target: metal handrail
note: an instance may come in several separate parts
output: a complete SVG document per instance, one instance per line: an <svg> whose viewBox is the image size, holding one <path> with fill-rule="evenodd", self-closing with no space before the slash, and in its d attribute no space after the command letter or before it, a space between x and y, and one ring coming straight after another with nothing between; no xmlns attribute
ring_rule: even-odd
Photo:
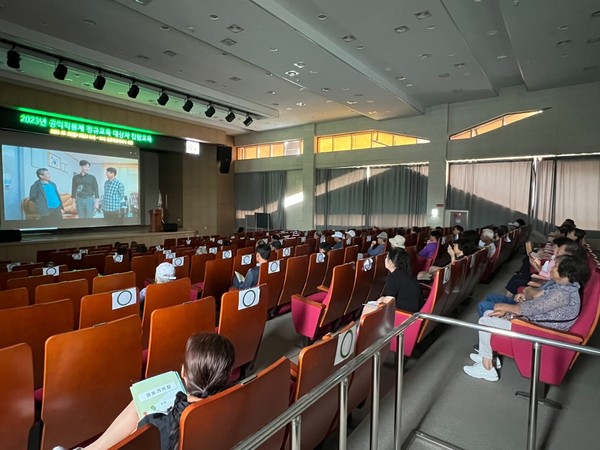
<svg viewBox="0 0 600 450"><path fill-rule="evenodd" d="M537 416L537 396L539 381L541 345L547 345L593 355L600 356L600 349L582 346L497 328L480 325L442 316L424 313L415 313L387 335L381 338L294 403L285 411L268 424L236 445L233 450L249 450L258 447L284 427L291 423L291 450L300 450L301 422L301 414L333 388L340 384L340 419L339 450L346 450L346 415L341 413L347 410L347 400L348 378L351 374L370 359L373 358L373 381L371 423L371 450L377 450L379 407L379 390L380 350L391 342L393 338L397 338L396 381L394 431L394 449L401 450L400 436L403 369L403 342L404 332L411 324L420 319L425 319L438 322L532 342L534 350L530 388L527 449L535 449Z"/></svg>

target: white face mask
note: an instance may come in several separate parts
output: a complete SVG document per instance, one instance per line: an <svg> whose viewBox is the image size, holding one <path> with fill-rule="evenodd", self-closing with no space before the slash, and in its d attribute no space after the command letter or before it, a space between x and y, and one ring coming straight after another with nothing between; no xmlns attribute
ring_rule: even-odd
<svg viewBox="0 0 600 450"><path fill-rule="evenodd" d="M481 240L480 239L478 246L480 247L484 247L485 245L485 243Z"/></svg>

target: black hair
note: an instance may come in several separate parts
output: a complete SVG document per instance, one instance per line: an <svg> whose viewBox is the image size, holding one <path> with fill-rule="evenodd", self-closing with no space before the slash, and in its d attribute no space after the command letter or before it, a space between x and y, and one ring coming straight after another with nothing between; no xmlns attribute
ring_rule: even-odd
<svg viewBox="0 0 600 450"><path fill-rule="evenodd" d="M48 172L48 169L46 168L40 168L36 170L36 175L39 179L44 172Z"/></svg>
<svg viewBox="0 0 600 450"><path fill-rule="evenodd" d="M573 219L566 218L568 219L565 219L561 225L562 226L566 226L564 225L574 228L576 227L576 225Z"/></svg>
<svg viewBox="0 0 600 450"><path fill-rule="evenodd" d="M577 228L576 227L574 231L575 235L576 241L577 242L579 243L584 237L585 239L586 234L585 230Z"/></svg>
<svg viewBox="0 0 600 450"><path fill-rule="evenodd" d="M454 225L454 227L453 228L457 230L461 233L463 233L465 228L460 225Z"/></svg>
<svg viewBox="0 0 600 450"><path fill-rule="evenodd" d="M583 285L589 278L589 272L587 262L585 259L578 256L570 255L566 254L558 258L557 265L557 272L562 277L568 277L570 283L578 282Z"/></svg>
<svg viewBox="0 0 600 450"><path fill-rule="evenodd" d="M454 242L462 252L464 255L468 256L474 253L479 249L477 245L472 241L468 239L463 238L459 238Z"/></svg>
<svg viewBox="0 0 600 450"><path fill-rule="evenodd" d="M90 162L86 160L80 160L79 162L79 166L91 165L90 164Z"/></svg>
<svg viewBox="0 0 600 450"><path fill-rule="evenodd" d="M272 241L270 245L271 245L271 248L276 250L277 249L281 248L283 246L280 240L276 239Z"/></svg>
<svg viewBox="0 0 600 450"><path fill-rule="evenodd" d="M272 250L270 245L266 243L262 243L258 245L257 244L256 251L263 259L268 260L270 256Z"/></svg>
<svg viewBox="0 0 600 450"><path fill-rule="evenodd" d="M331 250L332 246L328 243L326 242L322 242L319 244L319 248L324 250L325 253L327 253Z"/></svg>
<svg viewBox="0 0 600 450"><path fill-rule="evenodd" d="M388 252L387 257L394 265L398 269L402 270L408 274L413 275L410 267L410 260L408 254L404 248L395 247Z"/></svg>
<svg viewBox="0 0 600 450"><path fill-rule="evenodd" d="M467 230L463 232L462 237L471 241L476 245L478 246L480 238L480 237L479 233L475 230Z"/></svg>
<svg viewBox="0 0 600 450"><path fill-rule="evenodd" d="M108 167L106 170L106 172L108 172L112 173L116 176L117 175L117 171L116 168L112 167Z"/></svg>
<svg viewBox="0 0 600 450"><path fill-rule="evenodd" d="M127 255L128 253L128 249L126 247L122 246L121 246L117 248L116 253L118 255Z"/></svg>
<svg viewBox="0 0 600 450"><path fill-rule="evenodd" d="M496 236L501 237L508 233L508 229L504 226L499 226L493 231L498 235Z"/></svg>
<svg viewBox="0 0 600 450"><path fill-rule="evenodd" d="M430 237L434 237L438 242L442 237L442 233L440 231L436 230L432 230L430 233Z"/></svg>
<svg viewBox="0 0 600 450"><path fill-rule="evenodd" d="M401 236L405 236L406 232L406 229L404 227L400 227L400 229L399 227L396 234Z"/></svg>
<svg viewBox="0 0 600 450"><path fill-rule="evenodd" d="M522 219L517 219L515 222L519 223L519 226L522 227L526 225L526 222Z"/></svg>
<svg viewBox="0 0 600 450"><path fill-rule="evenodd" d="M575 244L575 242L571 239L564 236L561 236L554 239L553 239L552 243L558 247L568 244L572 243Z"/></svg>
<svg viewBox="0 0 600 450"><path fill-rule="evenodd" d="M558 228L559 233L564 236L565 236L570 232L575 230L575 227L568 224L564 224L559 227Z"/></svg>

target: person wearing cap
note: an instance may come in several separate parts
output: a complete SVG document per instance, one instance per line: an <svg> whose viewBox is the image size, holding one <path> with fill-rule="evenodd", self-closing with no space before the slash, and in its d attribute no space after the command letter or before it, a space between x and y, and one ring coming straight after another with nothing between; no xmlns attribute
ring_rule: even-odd
<svg viewBox="0 0 600 450"><path fill-rule="evenodd" d="M251 288L257 286L260 272L260 265L267 262L271 253L271 246L267 243L262 243L256 246L256 258L257 264L253 267L249 269L242 282L237 275L234 274L232 286L236 289L242 290Z"/></svg>
<svg viewBox="0 0 600 450"><path fill-rule="evenodd" d="M372 242L371 245L367 251L367 256L373 257L381 254L385 252L386 245L388 237L386 232L382 232L377 235L377 240Z"/></svg>
<svg viewBox="0 0 600 450"><path fill-rule="evenodd" d="M156 267L155 273L155 277L154 282L157 284L167 283L171 281L176 279L175 274L175 268L172 263L167 262L163 262ZM139 296L140 298L140 311L143 312L144 305L146 293L146 286L140 292Z"/></svg>
<svg viewBox="0 0 600 450"><path fill-rule="evenodd" d="M343 244L344 234L341 233L343 232L337 231L332 235L335 243L332 247L332 250L340 249L343 248Z"/></svg>
<svg viewBox="0 0 600 450"><path fill-rule="evenodd" d="M480 237L479 248L488 248L488 258L492 258L496 251L496 247L493 241L494 239L494 231L487 228L482 230Z"/></svg>
<svg viewBox="0 0 600 450"><path fill-rule="evenodd" d="M405 240L404 236L398 234L392 238L389 239L389 241L391 248L400 248L404 249L405 247Z"/></svg>

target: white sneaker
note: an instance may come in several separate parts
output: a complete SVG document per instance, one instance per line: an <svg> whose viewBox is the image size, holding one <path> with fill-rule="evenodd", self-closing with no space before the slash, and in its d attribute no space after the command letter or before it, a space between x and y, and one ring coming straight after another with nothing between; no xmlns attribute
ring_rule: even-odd
<svg viewBox="0 0 600 450"><path fill-rule="evenodd" d="M499 378L496 369L493 368L489 370L485 369L481 364L477 364L477 363L472 366L464 366L463 369L466 374L474 378L478 378L483 379L487 381L497 381Z"/></svg>
<svg viewBox="0 0 600 450"><path fill-rule="evenodd" d="M469 356L472 361L479 364L482 364L482 357L480 354L476 353L471 353ZM497 369L501 369L502 365L500 360L498 356L494 357L493 358L493 363L495 368Z"/></svg>

